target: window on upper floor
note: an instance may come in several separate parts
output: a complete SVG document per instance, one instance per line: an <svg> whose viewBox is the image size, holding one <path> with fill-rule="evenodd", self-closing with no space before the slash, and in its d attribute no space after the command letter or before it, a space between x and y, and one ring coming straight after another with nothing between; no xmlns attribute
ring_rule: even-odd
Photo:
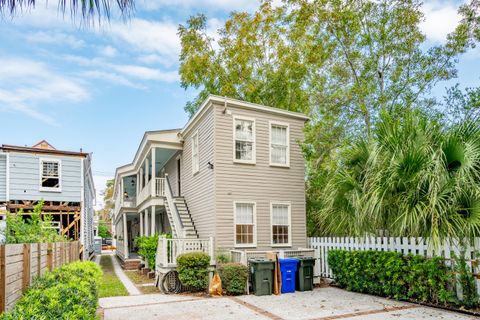
<svg viewBox="0 0 480 320"><path fill-rule="evenodd" d="M279 166L284 166L288 167L290 158L289 151L289 128L288 124L284 124L280 123L270 122L270 165Z"/></svg>
<svg viewBox="0 0 480 320"><path fill-rule="evenodd" d="M192 137L192 174L199 172L199 139L198 130Z"/></svg>
<svg viewBox="0 0 480 320"><path fill-rule="evenodd" d="M61 180L61 164L60 160L41 160L40 163L41 178L40 179L40 190L47 191L60 191L61 185L60 178Z"/></svg>
<svg viewBox="0 0 480 320"><path fill-rule="evenodd" d="M242 118L234 117L234 161L244 163L255 163L255 121L252 119Z"/></svg>
<svg viewBox="0 0 480 320"><path fill-rule="evenodd" d="M272 235L272 245L282 246L286 246L290 245L291 223L290 204L284 203L271 203L271 213Z"/></svg>
<svg viewBox="0 0 480 320"><path fill-rule="evenodd" d="M240 247L245 246L255 246L256 237L255 232L255 203L245 203L235 202L235 245Z"/></svg>

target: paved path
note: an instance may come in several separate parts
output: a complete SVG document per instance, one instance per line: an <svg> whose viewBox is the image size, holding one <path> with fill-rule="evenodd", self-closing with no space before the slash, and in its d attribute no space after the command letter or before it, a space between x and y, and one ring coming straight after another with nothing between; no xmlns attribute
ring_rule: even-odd
<svg viewBox="0 0 480 320"><path fill-rule="evenodd" d="M184 320L203 319L207 320L224 319L228 320L245 319L287 320L291 319L308 320L325 320L342 319L361 320L426 319L463 320L476 318L465 315L403 302L395 301L372 296L349 292L335 288L320 288L310 292L299 292L277 296L268 296L258 297L253 295L236 297L206 298L184 295L171 295L155 294L134 296L102 298L99 303L104 315L105 320L133 319L137 320L166 319Z"/></svg>
<svg viewBox="0 0 480 320"><path fill-rule="evenodd" d="M122 283L123 283L129 294L130 295L141 295L141 293L125 273L119 264L117 258L112 254L103 254L111 257L113 263L114 271L117 276ZM96 263L99 264L100 259L100 255L97 255L96 259Z"/></svg>

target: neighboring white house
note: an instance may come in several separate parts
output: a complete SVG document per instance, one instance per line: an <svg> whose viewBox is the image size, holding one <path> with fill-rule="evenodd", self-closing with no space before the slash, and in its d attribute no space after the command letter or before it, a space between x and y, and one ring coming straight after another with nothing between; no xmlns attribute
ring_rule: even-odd
<svg viewBox="0 0 480 320"><path fill-rule="evenodd" d="M115 205L113 218L116 234L117 255L125 261L136 257L133 240L138 236L164 232L171 233L175 239L214 239L214 248L227 250L234 249L265 250L306 247L305 164L300 145L304 138L303 129L308 117L303 114L227 98L210 95L184 128L146 132L131 163L116 169L114 195Z"/></svg>
<svg viewBox="0 0 480 320"><path fill-rule="evenodd" d="M93 223L95 192L91 168L91 155L87 153L58 150L44 140L31 147L4 145L0 146L0 210L16 213L22 210L26 216L40 200L44 201L43 211L52 215L55 227L64 235L81 242L81 252L86 259L93 251Z"/></svg>

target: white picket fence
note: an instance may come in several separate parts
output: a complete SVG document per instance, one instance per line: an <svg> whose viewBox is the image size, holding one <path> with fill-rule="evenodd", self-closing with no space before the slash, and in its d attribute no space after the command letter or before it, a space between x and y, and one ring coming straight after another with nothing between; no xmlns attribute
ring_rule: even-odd
<svg viewBox="0 0 480 320"><path fill-rule="evenodd" d="M427 257L439 256L444 258L447 266L451 266L454 255L460 256L460 247L457 240L447 240L435 249L428 245L428 239L420 238L408 238L404 237L400 238L390 237L367 237L363 238L345 237L314 237L308 239L309 248L313 248L315 251L316 262L314 275L326 278L333 278L333 274L328 264L328 251L335 249L340 249L352 251L357 250L394 251L405 255L412 254ZM480 293L480 281L478 277L480 274L480 238L475 238L466 249L465 254L465 259L473 274L477 276L477 289Z"/></svg>

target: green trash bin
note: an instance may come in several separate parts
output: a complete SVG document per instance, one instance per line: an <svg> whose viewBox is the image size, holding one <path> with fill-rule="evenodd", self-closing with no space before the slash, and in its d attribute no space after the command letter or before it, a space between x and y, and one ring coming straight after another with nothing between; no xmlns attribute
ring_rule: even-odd
<svg viewBox="0 0 480 320"><path fill-rule="evenodd" d="M311 257L298 257L299 262L297 270L296 289L298 291L309 291L313 290L314 267L315 263L315 258Z"/></svg>
<svg viewBox="0 0 480 320"><path fill-rule="evenodd" d="M272 295L273 289L274 269L275 265L274 261L263 259L250 259L249 261L252 285L255 295L259 296L268 295Z"/></svg>

